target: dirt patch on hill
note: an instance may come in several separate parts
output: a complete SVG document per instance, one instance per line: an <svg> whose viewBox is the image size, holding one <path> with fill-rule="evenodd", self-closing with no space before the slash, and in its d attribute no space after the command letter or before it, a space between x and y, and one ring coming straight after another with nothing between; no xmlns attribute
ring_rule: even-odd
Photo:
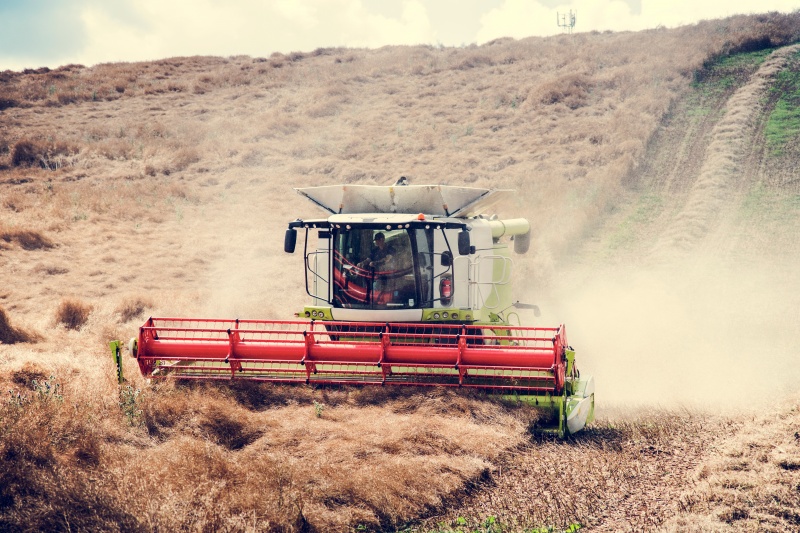
<svg viewBox="0 0 800 533"><path fill-rule="evenodd" d="M6 312L3 308L0 307L0 344L12 344L19 343L34 342L41 339L40 336L32 332L13 326L12 325Z"/></svg>

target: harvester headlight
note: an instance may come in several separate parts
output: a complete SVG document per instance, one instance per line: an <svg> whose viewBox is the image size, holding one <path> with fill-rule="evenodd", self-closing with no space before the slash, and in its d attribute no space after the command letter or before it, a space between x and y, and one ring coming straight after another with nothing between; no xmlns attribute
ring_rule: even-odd
<svg viewBox="0 0 800 533"><path fill-rule="evenodd" d="M452 319L458 319L458 314L456 313L452 313L451 316Z"/></svg>
<svg viewBox="0 0 800 533"><path fill-rule="evenodd" d="M313 311L311 312L313 313L311 313L313 317L317 317L318 316L318 312L315 310Z"/></svg>
<svg viewBox="0 0 800 533"><path fill-rule="evenodd" d="M305 315L306 317L310 317L311 313L309 311L305 311Z"/></svg>
<svg viewBox="0 0 800 533"><path fill-rule="evenodd" d="M442 317L446 319L447 319L449 315L446 311L442 313Z"/></svg>
<svg viewBox="0 0 800 533"><path fill-rule="evenodd" d="M439 319L440 318L440 314L437 312L433 314L433 318L435 319Z"/></svg>

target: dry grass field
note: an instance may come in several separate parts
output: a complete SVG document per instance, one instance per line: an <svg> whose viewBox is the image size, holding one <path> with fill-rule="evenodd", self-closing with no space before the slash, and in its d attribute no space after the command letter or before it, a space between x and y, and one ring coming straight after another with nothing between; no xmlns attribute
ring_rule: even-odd
<svg viewBox="0 0 800 533"><path fill-rule="evenodd" d="M786 531L800 528L800 279L795 268L800 257L800 115L800 16L772 13L634 33L587 33L546 38L502 39L477 47L385 47L377 50L329 49L255 57L188 57L0 73L0 530L537 532L546 531ZM598 379L598 419L592 427L562 443L530 434L536 412L477 394L419 390L323 389L245 384L148 384L131 358L125 358L126 385L118 386L107 342L131 337L148 315L289 318L304 302L302 263L280 250L286 221L316 213L291 187L344 183L389 184L404 174L414 182L516 188L517 198L500 207L502 216L527 216L535 231L530 253L517 259L516 293L543 308L542 326L565 322L582 369Z"/></svg>

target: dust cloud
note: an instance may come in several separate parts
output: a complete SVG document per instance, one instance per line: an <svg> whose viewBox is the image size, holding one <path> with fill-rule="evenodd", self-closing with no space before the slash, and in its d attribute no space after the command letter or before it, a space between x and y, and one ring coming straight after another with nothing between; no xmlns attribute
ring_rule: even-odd
<svg viewBox="0 0 800 533"><path fill-rule="evenodd" d="M283 251L284 232L289 221L313 211L289 186L275 188L273 179L257 178L246 180L250 176L231 172L231 182L245 182L242 186L230 188L225 199L203 223L193 237L202 243L203 248L209 249L207 276L203 284L207 293L202 310L206 316L248 319L290 319L306 302L304 286L304 270L301 240L298 244L299 253L287 254Z"/></svg>
<svg viewBox="0 0 800 533"><path fill-rule="evenodd" d="M568 339L577 350L580 368L596 377L597 394L600 404L649 405L682 405L716 410L767 405L797 390L800 379L800 279L796 267L800 254L796 236L796 219L788 206L763 206L758 218L748 217L744 197L749 187L763 179L756 152L747 151L759 134L757 117L764 112L763 106L773 79L785 68L788 56L798 48L790 47L774 52L752 77L726 101L725 113L713 129L697 175L689 160L676 169L673 179L690 186L686 197L661 191L666 215L644 232L625 258L593 257L579 242L574 261L556 261L544 255L527 261L545 282L537 293L545 314L543 324L566 323ZM662 151L676 150L679 146L667 143L659 147ZM653 183L653 176L642 175L640 183Z"/></svg>
<svg viewBox="0 0 800 533"><path fill-rule="evenodd" d="M565 322L569 341L577 351L579 366L583 372L595 376L598 401L605 405L681 405L715 410L761 405L796 390L800 372L800 280L789 264L761 261L735 265L724 265L712 259L695 256L666 267L587 267L566 274L540 294L543 313L541 324Z"/></svg>

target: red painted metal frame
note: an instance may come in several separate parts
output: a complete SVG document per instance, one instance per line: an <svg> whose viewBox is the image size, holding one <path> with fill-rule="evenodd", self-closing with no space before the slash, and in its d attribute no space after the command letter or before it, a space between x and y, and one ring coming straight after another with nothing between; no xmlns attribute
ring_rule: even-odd
<svg viewBox="0 0 800 533"><path fill-rule="evenodd" d="M553 328L444 324L248 320L171 318L150 318L140 329L136 356L142 373L147 376L193 379L250 379L281 382L301 382L317 384L383 384L468 387L522 392L561 394L564 385L566 337L564 327Z"/></svg>

